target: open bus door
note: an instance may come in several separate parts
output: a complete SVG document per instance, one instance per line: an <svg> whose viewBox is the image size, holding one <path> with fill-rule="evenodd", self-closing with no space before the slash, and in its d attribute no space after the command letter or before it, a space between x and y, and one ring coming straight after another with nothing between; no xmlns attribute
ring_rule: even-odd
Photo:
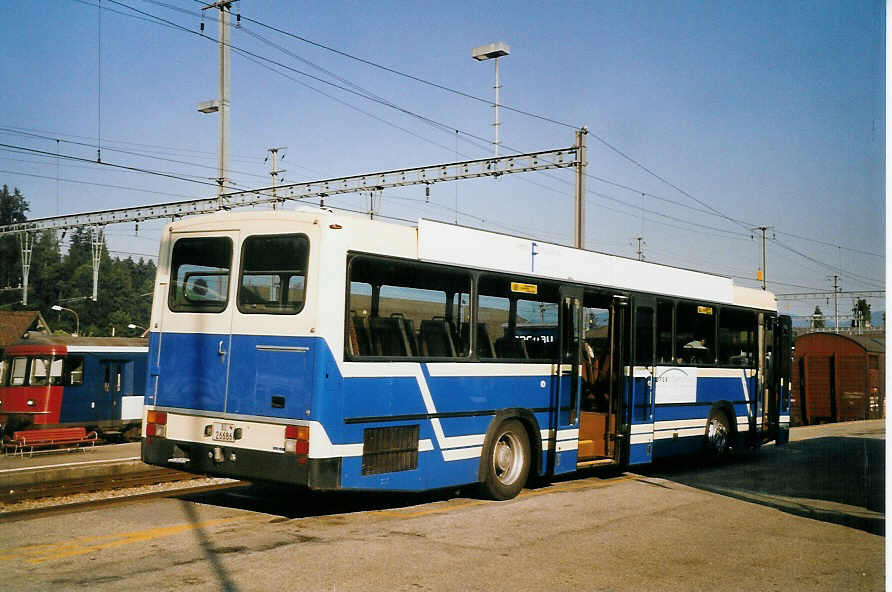
<svg viewBox="0 0 892 592"><path fill-rule="evenodd" d="M630 358L624 372L629 378L627 385L628 416L630 423L630 440L628 464L650 463L652 459L653 451L655 388L655 320L656 302L654 297L635 297L633 307Z"/></svg>
<svg viewBox="0 0 892 592"><path fill-rule="evenodd" d="M761 402L762 416L761 443L775 441L779 444L785 444L788 438L790 403L790 385L792 362L792 333L791 318L787 316L770 316L766 315L764 319L764 342L765 346L764 363L764 377ZM783 426L782 418L787 420Z"/></svg>
<svg viewBox="0 0 892 592"><path fill-rule="evenodd" d="M561 286L560 291L560 300L558 332L559 342L559 355L556 361L555 380L552 420L549 431L549 438L551 442L548 464L550 474L575 470L577 449L564 448L567 442L577 442L578 432L581 384L580 368L582 340L582 305L583 293L582 288L571 286Z"/></svg>

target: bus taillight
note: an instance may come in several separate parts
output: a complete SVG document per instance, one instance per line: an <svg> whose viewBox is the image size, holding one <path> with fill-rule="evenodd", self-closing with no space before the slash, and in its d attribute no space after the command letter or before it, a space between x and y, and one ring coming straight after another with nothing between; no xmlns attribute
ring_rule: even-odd
<svg viewBox="0 0 892 592"><path fill-rule="evenodd" d="M295 454L298 456L297 460L299 464L305 464L307 461L307 457L309 450L309 426L304 426L290 425L285 427L285 444L284 448L286 453Z"/></svg>
<svg viewBox="0 0 892 592"><path fill-rule="evenodd" d="M149 410L147 414L146 437L166 437L166 433L167 413L162 411Z"/></svg>

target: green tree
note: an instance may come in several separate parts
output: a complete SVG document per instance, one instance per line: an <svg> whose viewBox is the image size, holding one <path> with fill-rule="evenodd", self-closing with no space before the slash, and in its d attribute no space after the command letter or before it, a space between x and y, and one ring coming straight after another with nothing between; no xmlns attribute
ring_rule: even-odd
<svg viewBox="0 0 892 592"><path fill-rule="evenodd" d="M852 326L864 328L871 326L871 308L865 299L859 298L853 308L853 315Z"/></svg>
<svg viewBox="0 0 892 592"><path fill-rule="evenodd" d="M811 318L812 328L817 329L824 328L825 326L824 316L819 306L816 306Z"/></svg>
<svg viewBox="0 0 892 592"><path fill-rule="evenodd" d="M0 237L0 288L17 286L22 282L19 238L14 235ZM18 188L14 188L13 193L9 192L8 186L4 184L0 193L0 226L20 223L27 220L26 213L29 209L29 204Z"/></svg>

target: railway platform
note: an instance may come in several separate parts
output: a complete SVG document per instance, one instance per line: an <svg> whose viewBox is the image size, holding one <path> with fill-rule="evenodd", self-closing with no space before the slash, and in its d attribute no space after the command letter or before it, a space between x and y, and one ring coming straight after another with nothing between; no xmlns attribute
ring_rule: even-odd
<svg viewBox="0 0 892 592"><path fill-rule="evenodd" d="M32 455L0 455L0 490L43 483L91 477L101 477L150 470L151 468L140 461L140 442L105 445L77 450L57 450L36 452Z"/></svg>

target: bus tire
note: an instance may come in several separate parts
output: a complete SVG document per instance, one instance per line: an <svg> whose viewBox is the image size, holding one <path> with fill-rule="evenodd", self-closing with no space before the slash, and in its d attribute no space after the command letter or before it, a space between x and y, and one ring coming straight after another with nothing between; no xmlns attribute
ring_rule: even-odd
<svg viewBox="0 0 892 592"><path fill-rule="evenodd" d="M527 432L522 423L516 419L509 419L502 422L494 432L491 444L483 449L487 452L481 462L486 463L485 477L481 484L482 490L486 496L496 500L507 500L516 497L526 483L531 465L531 450Z"/></svg>
<svg viewBox="0 0 892 592"><path fill-rule="evenodd" d="M707 456L711 459L718 460L726 458L730 450L733 435L727 413L719 407L715 407L711 411L707 421L705 433L705 439L704 443Z"/></svg>

